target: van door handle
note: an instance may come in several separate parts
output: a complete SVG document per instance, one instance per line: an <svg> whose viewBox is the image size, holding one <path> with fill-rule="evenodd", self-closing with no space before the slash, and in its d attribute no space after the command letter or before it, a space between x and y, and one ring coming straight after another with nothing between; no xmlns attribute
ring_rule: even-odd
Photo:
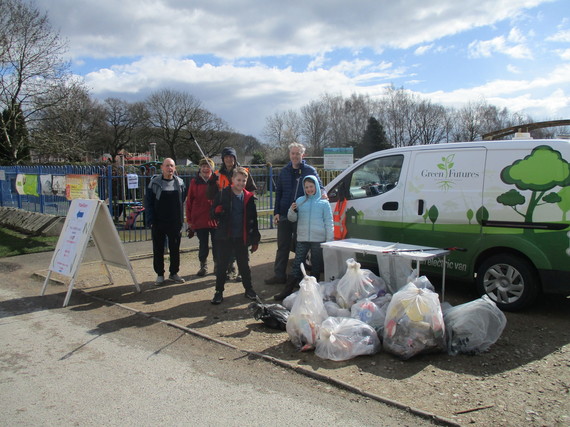
<svg viewBox="0 0 570 427"><path fill-rule="evenodd" d="M419 201L418 199L418 215L423 215L424 211L424 200L420 199Z"/></svg>
<svg viewBox="0 0 570 427"><path fill-rule="evenodd" d="M387 202L382 205L382 209L385 211L397 211L399 206L398 202L394 201L390 202Z"/></svg>

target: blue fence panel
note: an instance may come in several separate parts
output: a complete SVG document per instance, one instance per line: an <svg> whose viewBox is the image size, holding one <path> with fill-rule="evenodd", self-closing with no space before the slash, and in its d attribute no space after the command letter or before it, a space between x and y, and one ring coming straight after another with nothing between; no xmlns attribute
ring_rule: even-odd
<svg viewBox="0 0 570 427"><path fill-rule="evenodd" d="M0 207L14 207L30 211L62 216L66 216L71 202L61 192L66 189L54 188L58 179L52 181L51 177L64 177L68 175L97 175L97 191L100 199L105 200L123 241L150 240L150 230L146 229L144 221L145 217L142 207L145 191L152 176L160 172L160 168L128 165L124 167L108 166L77 166L73 165L53 166L34 165L36 166L0 166ZM260 229L273 228L272 214L275 197L276 178L279 172L279 168L260 166L250 166L250 172L258 188L256 193ZM18 193L16 183L18 174L37 175L36 195ZM196 167L177 166L178 174L187 184L197 172ZM138 174L138 189L128 189L127 174ZM127 220L134 218L134 222L127 224Z"/></svg>

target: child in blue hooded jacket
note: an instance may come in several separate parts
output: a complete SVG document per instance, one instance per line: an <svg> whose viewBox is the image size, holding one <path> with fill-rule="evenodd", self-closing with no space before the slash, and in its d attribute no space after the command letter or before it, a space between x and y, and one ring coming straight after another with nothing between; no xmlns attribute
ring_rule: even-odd
<svg viewBox="0 0 570 427"><path fill-rule="evenodd" d="M321 199L321 191L317 177L313 175L308 175L303 180L305 195L298 198L291 206L288 211L287 219L292 222L297 222L297 242L291 276L282 292L274 296L275 300L280 301L292 293L303 277L300 267L305 260L310 250L311 254L312 275L318 280L323 266L323 257L321 243L333 240L333 224L332 211L328 200Z"/></svg>

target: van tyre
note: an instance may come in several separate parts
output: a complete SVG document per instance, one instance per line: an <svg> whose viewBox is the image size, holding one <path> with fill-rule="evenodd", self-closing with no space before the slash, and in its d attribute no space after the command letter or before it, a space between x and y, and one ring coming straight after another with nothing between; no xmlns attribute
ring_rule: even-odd
<svg viewBox="0 0 570 427"><path fill-rule="evenodd" d="M515 311L520 310L534 303L539 293L540 289L539 281L537 273L533 266L527 261L519 257L508 254L498 254L490 257L483 262L478 269L477 274L477 289L480 295L486 294L494 301L501 310L510 311Z"/></svg>

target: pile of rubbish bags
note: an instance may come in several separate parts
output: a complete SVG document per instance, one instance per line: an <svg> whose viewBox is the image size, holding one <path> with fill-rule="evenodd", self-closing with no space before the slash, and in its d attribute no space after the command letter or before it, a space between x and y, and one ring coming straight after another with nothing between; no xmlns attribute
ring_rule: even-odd
<svg viewBox="0 0 570 427"><path fill-rule="evenodd" d="M363 268L352 258L346 261L347 269L343 277L335 281L318 283L314 277L305 275L300 284L300 290L287 297L281 304L252 303L250 307L256 319L261 320L270 327L287 331L292 343L301 351L313 350L318 357L335 361L343 361L362 355L371 355L383 350L403 359L408 359L420 353L445 352L451 355L464 354L474 354L487 351L500 337L506 325L506 317L493 301L486 296L464 304L453 306L447 303L440 304L438 295L426 276L417 277L408 263L407 275L405 262L390 270L400 272L395 280L393 273L386 280Z"/></svg>

